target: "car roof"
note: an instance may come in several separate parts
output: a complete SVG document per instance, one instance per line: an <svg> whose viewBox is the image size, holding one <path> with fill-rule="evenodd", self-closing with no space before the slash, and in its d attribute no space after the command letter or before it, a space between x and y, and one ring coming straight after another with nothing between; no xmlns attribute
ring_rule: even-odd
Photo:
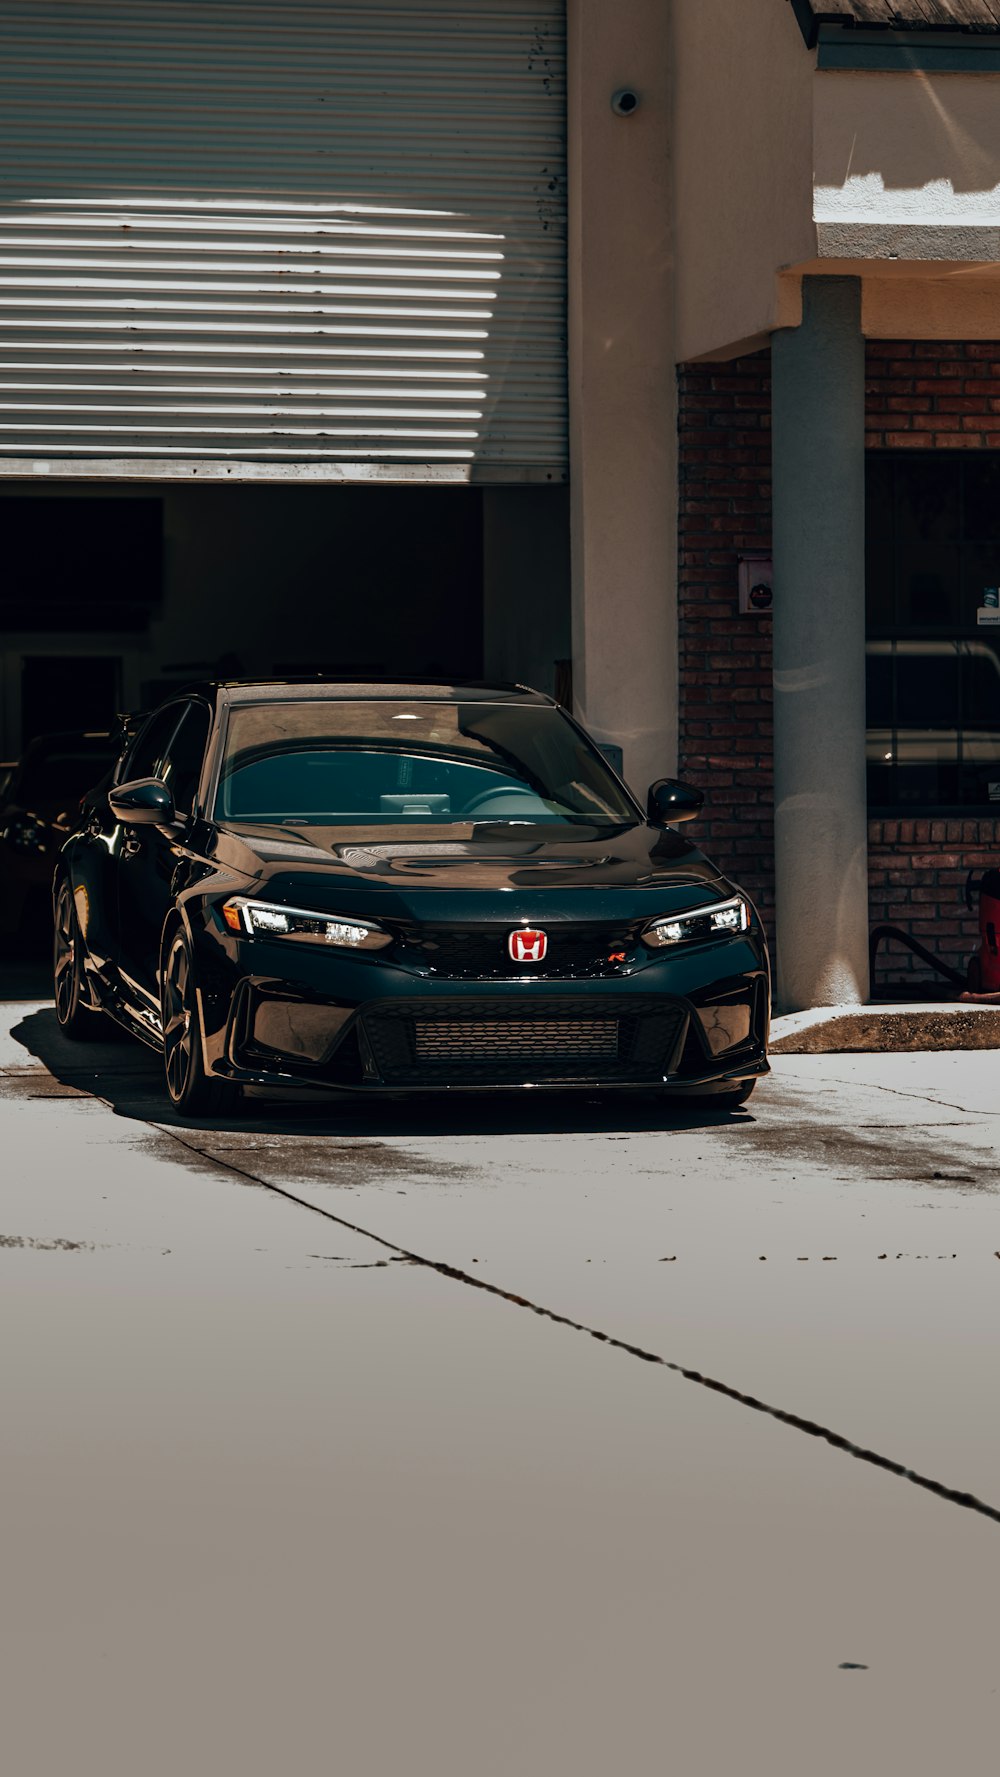
<svg viewBox="0 0 1000 1777"><path fill-rule="evenodd" d="M219 681L187 687L185 695L206 694L233 705L263 702L304 701L310 700L353 701L406 700L410 701L513 702L555 707L554 698L517 683L401 681L358 681L328 678L304 680L266 679L259 680Z"/></svg>

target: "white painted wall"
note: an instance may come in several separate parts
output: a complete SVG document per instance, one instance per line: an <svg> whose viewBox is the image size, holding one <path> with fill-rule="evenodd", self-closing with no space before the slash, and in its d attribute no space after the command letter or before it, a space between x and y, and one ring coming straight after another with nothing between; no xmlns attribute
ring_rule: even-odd
<svg viewBox="0 0 1000 1777"><path fill-rule="evenodd" d="M814 211L822 257L887 257L891 252L906 260L994 260L1000 247L1000 75L854 72L827 71L814 76Z"/></svg>
<svg viewBox="0 0 1000 1777"><path fill-rule="evenodd" d="M671 215L669 49L666 13L661 0L568 0L569 219L569 357L574 696L577 713L601 741L623 746L627 779L643 795L651 778L672 770L677 742L676 589L676 396ZM630 117L615 116L610 103L614 91L631 86L641 95L639 109Z"/></svg>
<svg viewBox="0 0 1000 1777"><path fill-rule="evenodd" d="M735 355L735 347L761 345L778 321L776 271L816 256L816 239L812 216L812 89L816 54L807 50L787 0L672 0L669 13L672 44L677 278L677 358L681 361L708 354Z"/></svg>

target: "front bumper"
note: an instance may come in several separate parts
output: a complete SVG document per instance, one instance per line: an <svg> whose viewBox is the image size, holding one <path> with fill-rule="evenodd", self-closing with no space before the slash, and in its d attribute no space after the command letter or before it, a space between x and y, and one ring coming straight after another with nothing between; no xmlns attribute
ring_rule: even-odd
<svg viewBox="0 0 1000 1777"><path fill-rule="evenodd" d="M597 979L538 977L496 980L429 978L380 960L301 950L292 958L280 940L237 941L222 981L201 969L205 1056L212 1073L252 1086L389 1094L524 1089L726 1090L765 1073L769 1002L767 960L762 941L754 932L696 947L684 956L655 957L634 972Z"/></svg>

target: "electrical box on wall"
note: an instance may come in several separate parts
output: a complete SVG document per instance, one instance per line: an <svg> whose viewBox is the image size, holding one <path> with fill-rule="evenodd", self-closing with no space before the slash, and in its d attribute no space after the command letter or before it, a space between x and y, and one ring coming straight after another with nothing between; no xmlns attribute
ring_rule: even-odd
<svg viewBox="0 0 1000 1777"><path fill-rule="evenodd" d="M771 612L773 604L773 564L770 556L762 553L746 553L739 557L739 610L741 614L765 614Z"/></svg>

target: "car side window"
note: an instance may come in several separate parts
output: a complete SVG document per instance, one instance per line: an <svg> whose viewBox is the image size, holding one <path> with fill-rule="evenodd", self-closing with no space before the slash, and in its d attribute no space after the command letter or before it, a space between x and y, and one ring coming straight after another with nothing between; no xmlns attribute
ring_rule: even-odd
<svg viewBox="0 0 1000 1777"><path fill-rule="evenodd" d="M160 775L171 791L176 812L190 815L196 797L211 724L209 711L203 704L188 704L179 728L173 737L161 767Z"/></svg>
<svg viewBox="0 0 1000 1777"><path fill-rule="evenodd" d="M132 781L156 776L159 766L177 726L182 706L174 703L154 713L139 733L125 766L122 781Z"/></svg>

